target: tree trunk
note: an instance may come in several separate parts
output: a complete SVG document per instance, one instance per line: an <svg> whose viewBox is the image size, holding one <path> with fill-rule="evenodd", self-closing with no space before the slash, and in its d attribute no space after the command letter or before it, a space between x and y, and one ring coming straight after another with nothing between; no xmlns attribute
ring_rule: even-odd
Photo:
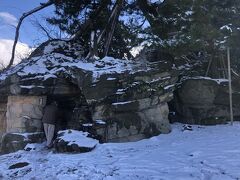
<svg viewBox="0 0 240 180"><path fill-rule="evenodd" d="M108 34L107 35L106 43L105 45L104 52L104 56L107 56L108 54L109 49L110 45L113 35L118 19L122 8L124 1L122 0L120 0L116 2L116 6L115 8L117 9L113 9L113 13L112 11L113 17L113 18L110 30ZM112 16L111 14L111 18Z"/></svg>
<svg viewBox="0 0 240 180"><path fill-rule="evenodd" d="M96 38L94 42L93 49L90 48L90 50L86 58L87 59L91 58L92 57L97 54L97 49L100 42L104 36L105 33L106 35L106 42L104 48L104 55L106 56L108 53L110 45L117 21L121 11L122 5L123 7L124 0L118 0L115 4L113 8L112 12L105 27L102 31L98 37L99 38ZM80 33L77 34L80 35Z"/></svg>
<svg viewBox="0 0 240 180"><path fill-rule="evenodd" d="M25 13L23 13L19 20L18 24L16 28L15 37L12 50L12 55L9 63L6 69L9 69L12 65L14 61L15 55L15 51L19 36L19 31L22 23L24 19L32 14L41 10L53 4L53 2L54 1L50 0L49 1L45 3L41 3L40 6L37 7Z"/></svg>

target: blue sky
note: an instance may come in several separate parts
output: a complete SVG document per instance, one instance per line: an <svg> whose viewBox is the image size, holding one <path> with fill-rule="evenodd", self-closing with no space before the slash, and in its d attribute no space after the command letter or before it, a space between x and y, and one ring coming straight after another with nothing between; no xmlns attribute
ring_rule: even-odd
<svg viewBox="0 0 240 180"><path fill-rule="evenodd" d="M0 0L0 69L2 65L6 66L8 63L11 56L11 51L13 42L15 35L15 28L17 24L18 20L24 12L27 12L38 6L42 3L47 2L47 0ZM23 58L27 56L32 49L31 47L35 47L46 40L46 35L36 27L36 19L43 25L45 25L44 17L46 17L54 15L54 7L50 6L28 17L24 20L22 25L20 31L19 41L16 49L15 64L19 62Z"/></svg>
<svg viewBox="0 0 240 180"><path fill-rule="evenodd" d="M0 0L0 39L14 39L15 29L12 25L16 25L17 21L22 14L23 13L28 11L36 7L42 2L47 2L47 0ZM34 22L36 19L43 23L45 23L41 20L45 17L53 15L54 11L54 7L53 6L45 9L25 19L22 25L20 33L20 38L18 39L22 42L32 46L37 44L44 40L44 35L35 27L34 26Z"/></svg>

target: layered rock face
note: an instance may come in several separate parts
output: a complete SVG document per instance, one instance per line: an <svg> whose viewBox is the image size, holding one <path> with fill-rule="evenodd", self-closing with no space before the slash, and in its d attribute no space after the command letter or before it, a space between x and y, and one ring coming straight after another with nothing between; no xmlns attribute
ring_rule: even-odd
<svg viewBox="0 0 240 180"><path fill-rule="evenodd" d="M228 81L219 79L201 78L194 78L185 80L181 85L175 92L175 96L174 101L176 109L178 115L178 121L185 123L193 124L197 124L212 125L224 123L230 118L229 107L229 98ZM233 85L233 108L235 119L237 119L240 115L240 95L238 92L238 87Z"/></svg>
<svg viewBox="0 0 240 180"><path fill-rule="evenodd" d="M98 134L105 137L108 141L116 142L135 141L144 138L149 137L163 133L169 133L171 130L168 118L168 114L169 112L167 102L172 99L172 92L173 86L168 86L176 82L176 77L171 77L172 74L168 73L163 73L157 72L151 76L144 72L136 76L136 74L130 75L125 80L122 76L106 77L107 78L103 84L109 84L111 83L114 88L107 89L108 86L105 86L105 89L101 88L101 84L96 84L96 89L101 89L101 98L94 97L98 101L88 102L92 105L93 119L99 119L106 122L106 130L97 129ZM109 93L110 89L114 92ZM98 93L98 91L96 91L95 97Z"/></svg>
<svg viewBox="0 0 240 180"><path fill-rule="evenodd" d="M1 74L0 79L0 91L3 97L10 96L8 102L7 123L8 131L26 132L39 130L39 126L34 123L29 123L29 120L25 120L28 116L39 121L41 114L41 108L44 106L33 102L39 102L39 98L46 97L58 101L64 117L67 122L61 124L61 128L70 128L80 130L87 127L91 131L98 134L103 141L112 141L117 142L137 140L162 133L167 133L171 131L170 125L168 119L168 103L173 97L174 86L178 79L179 73L183 73L186 69L190 70L197 65L196 61L193 65L188 62L176 63L172 57L146 51L135 60L123 60L106 57L102 59L85 59L81 57L81 48L76 44L70 41L55 40L47 42L42 45L33 52L29 59L25 60L15 67ZM24 98L29 99L26 104ZM35 113L32 117L30 111Z"/></svg>

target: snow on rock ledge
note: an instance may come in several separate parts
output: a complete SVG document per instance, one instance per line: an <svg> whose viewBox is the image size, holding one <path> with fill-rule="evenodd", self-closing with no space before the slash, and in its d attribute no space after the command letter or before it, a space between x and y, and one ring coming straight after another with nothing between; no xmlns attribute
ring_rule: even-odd
<svg viewBox="0 0 240 180"><path fill-rule="evenodd" d="M66 152L74 152L79 153L88 152L92 150L96 147L99 142L99 141L90 137L91 135L87 132L85 132L74 130L69 129L69 130L60 131L59 130L57 139L55 141L54 146L57 152L61 152L59 153Z"/></svg>

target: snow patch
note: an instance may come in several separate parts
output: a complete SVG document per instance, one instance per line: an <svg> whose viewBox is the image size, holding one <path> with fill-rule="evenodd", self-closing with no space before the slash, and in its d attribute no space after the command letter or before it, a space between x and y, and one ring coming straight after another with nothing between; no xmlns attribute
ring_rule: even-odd
<svg viewBox="0 0 240 180"><path fill-rule="evenodd" d="M110 77L106 79L109 81L116 80L116 78L112 78Z"/></svg>
<svg viewBox="0 0 240 180"><path fill-rule="evenodd" d="M227 30L231 32L232 34L233 31L231 27L229 27L233 25L231 24L227 24L229 25L225 25L220 28L220 30Z"/></svg>
<svg viewBox="0 0 240 180"><path fill-rule="evenodd" d="M40 86L30 85L28 86L20 85L21 88L29 89L36 88L46 88L44 86Z"/></svg>
<svg viewBox="0 0 240 180"><path fill-rule="evenodd" d="M175 86L175 84L170 84L172 85L165 86L164 89L165 90L167 90Z"/></svg>
<svg viewBox="0 0 240 180"><path fill-rule="evenodd" d="M122 105L129 104L135 101L126 101L124 102L120 102L112 103L113 106Z"/></svg>
<svg viewBox="0 0 240 180"><path fill-rule="evenodd" d="M106 123L106 122L100 119L95 120L95 123L98 124L105 125Z"/></svg>
<svg viewBox="0 0 240 180"><path fill-rule="evenodd" d="M224 83L228 83L229 82L228 79L215 79L208 77L199 76L197 77L190 77L185 79L194 79L199 80L197 79L201 80L201 79L214 81L218 83L219 84Z"/></svg>
<svg viewBox="0 0 240 180"><path fill-rule="evenodd" d="M84 132L75 130L66 130L62 131L59 131L58 134L62 134L62 133L64 134L60 137L58 137L66 142L68 142L68 145L76 144L80 147L94 148L92 147L94 147L99 143L98 140L97 140L87 137L89 134L88 132Z"/></svg>

